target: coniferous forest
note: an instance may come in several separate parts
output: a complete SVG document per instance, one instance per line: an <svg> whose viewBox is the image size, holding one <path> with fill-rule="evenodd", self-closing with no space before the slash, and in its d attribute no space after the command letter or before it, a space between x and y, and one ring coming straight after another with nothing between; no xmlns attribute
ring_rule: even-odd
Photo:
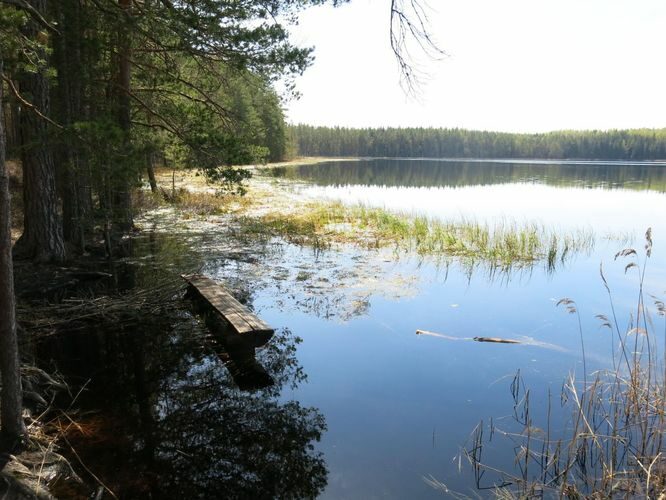
<svg viewBox="0 0 666 500"><path fill-rule="evenodd" d="M65 247L82 250L98 215L113 227L126 228L132 225L131 190L146 176L154 187L153 167L158 163L201 167L211 178L228 179L234 175L229 166L283 158L286 149L281 101L271 86L272 79L300 73L310 61L310 50L291 46L284 28L265 22L270 16L297 8L286 2L247 2L240 6L227 2L206 2L194 9L186 2L153 2L64 0L56 2L34 1L18 7L0 6L1 37L5 92L3 107L8 157L21 157L25 176L26 232L17 245L16 254L44 261L64 259ZM58 201L62 200L62 220L56 214Z"/></svg>
<svg viewBox="0 0 666 500"><path fill-rule="evenodd" d="M560 131L545 133L524 134L456 129L422 128L369 128L317 127L300 124L288 128L298 154L305 156L392 157L462 158L512 158L557 159L653 160L666 158L666 129L613 130L605 131Z"/></svg>

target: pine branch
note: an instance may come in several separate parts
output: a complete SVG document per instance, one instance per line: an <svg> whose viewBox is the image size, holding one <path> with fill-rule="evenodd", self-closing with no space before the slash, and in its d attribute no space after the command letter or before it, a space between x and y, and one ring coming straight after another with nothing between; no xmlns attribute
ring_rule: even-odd
<svg viewBox="0 0 666 500"><path fill-rule="evenodd" d="M17 8L26 12L39 24L50 31L56 33L60 33L51 22L50 24L40 13L40 12L31 5L25 0L0 0L0 2Z"/></svg>

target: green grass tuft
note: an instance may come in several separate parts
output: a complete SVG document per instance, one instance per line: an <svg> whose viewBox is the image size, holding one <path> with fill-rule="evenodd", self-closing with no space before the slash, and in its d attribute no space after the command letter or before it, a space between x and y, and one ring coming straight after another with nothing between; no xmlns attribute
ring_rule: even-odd
<svg viewBox="0 0 666 500"><path fill-rule="evenodd" d="M522 224L506 221L491 226L471 220L444 221L426 217L395 213L382 209L363 206L345 206L339 203L325 204L315 203L307 205L297 213L272 212L257 218L251 217L244 218L242 225L248 233L282 237L301 243L325 241L329 246L334 243L350 243L374 247L392 246L400 250L413 251L420 255L459 257L490 262L499 266L532 263L543 260L552 268L572 253L591 249L594 244L594 236L588 232L555 233L541 225L532 223Z"/></svg>

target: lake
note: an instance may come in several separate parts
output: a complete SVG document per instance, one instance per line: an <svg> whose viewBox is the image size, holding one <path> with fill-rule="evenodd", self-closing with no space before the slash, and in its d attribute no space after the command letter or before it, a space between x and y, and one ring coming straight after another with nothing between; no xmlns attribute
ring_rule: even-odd
<svg viewBox="0 0 666 500"><path fill-rule="evenodd" d="M481 269L471 274L454 262L444 268L431 261L406 258L388 264L378 274L378 280L390 283L395 273L418 277L406 285L411 293L396 293L391 285L370 295L363 315L342 321L321 320L301 311L273 307L270 295L256 302L271 322L289 324L305 339L299 354L310 380L295 396L323 410L329 427L322 444L331 472L324 498L418 497L437 496L421 479L431 475L455 491L469 492L469 476L458 474L454 458L479 420L508 418L513 406L508 387L517 368L528 381L537 415L542 410L549 388L556 396L569 371L581 371L581 349L576 319L554 304L562 297L571 297L577 303L583 325L588 370L612 366L611 339L594 315L609 312L609 299L598 273L601 261L612 289L619 317L626 322L636 305L638 275L623 272L628 261L614 262L614 254L629 244L642 253L646 228L652 227L655 245L646 273L646 289L663 298L666 288L666 167L656 164L450 161L378 159L320 164L272 170L265 174L289 181L284 187L312 199L328 199L445 219L470 219L492 223L500 220L533 221L564 230L587 230L596 235L594 248L577 255L552 274L538 266L530 271L491 277ZM456 337L494 337L535 340L533 345L517 346L476 343L413 335L418 328ZM508 439L505 450L495 450L498 462L506 467L513 455Z"/></svg>
<svg viewBox="0 0 666 500"><path fill-rule="evenodd" d="M148 286L157 279L197 270L228 285L238 297L278 330L275 342L257 356L276 382L272 387L252 393L238 390L224 365L230 355L203 338L210 337L186 310L120 337L97 338L95 348L67 347L68 371L86 381L92 371L97 391L88 404L134 416L118 418L118 434L131 429L132 439L117 451L105 478L117 474L120 455L126 475L141 470L149 491L157 496L298 497L317 495L323 498L439 498L443 488L470 495L487 493L476 490L473 471L458 457L480 420L487 429L491 418L496 436L484 450L484 462L512 472L515 446L502 432L522 432L515 420L511 385L518 370L530 394L530 410L535 426L545 428L548 399L559 408L561 386L570 372L580 381L584 375L578 319L556 303L566 296L575 301L580 316L587 373L614 366L617 342L594 315L610 313L609 298L598 271L602 262L622 329L636 308L639 280L635 267L624 271L631 258L613 259L618 251L632 245L644 266L644 232L652 227L654 246L646 265L644 291L662 299L666 293L666 166L657 164L401 160L376 159L265 169L255 179L301 198L359 204L446 220L535 222L559 231L582 231L592 235L592 243L552 268L544 263L498 272L481 262L469 263L453 258L342 246L327 249L304 247L276 238L259 241L239 239L225 216L186 220L167 210L154 210L139 219L144 233L133 240L132 256L120 263L125 277L119 287L128 291ZM567 413L552 409L551 423L555 435L566 423ZM474 336L519 340L520 344L480 343ZM486 473L479 486L491 486L501 476ZM76 357L71 352L99 353ZM415 335L418 328L434 335Z"/></svg>

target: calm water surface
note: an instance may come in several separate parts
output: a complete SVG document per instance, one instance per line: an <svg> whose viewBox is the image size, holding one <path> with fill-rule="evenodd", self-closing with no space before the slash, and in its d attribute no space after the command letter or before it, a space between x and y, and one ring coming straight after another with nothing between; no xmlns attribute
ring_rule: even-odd
<svg viewBox="0 0 666 500"><path fill-rule="evenodd" d="M458 472L457 456L477 422L491 418L500 429L520 431L512 421L513 401L508 387L518 369L530 388L534 426L544 427L548 389L558 402L562 382L570 371L582 375L581 347L576 318L554 305L562 296L575 299L582 318L588 371L612 366L613 340L593 315L609 312L609 300L598 273L602 261L622 327L635 309L638 280L633 268L625 275L627 260L613 261L615 253L630 243L642 254L644 229L653 227L654 250L646 271L646 291L663 299L666 294L666 166L649 164L581 164L376 160L332 163L274 170L264 173L276 186L313 199L332 199L449 219L534 221L564 230L586 229L595 233L595 246L549 271L544 263L509 273L494 273L481 263L473 267L457 261L351 248L321 252L276 240L239 242L224 218L185 222L161 211L147 214L141 222L146 235L134 240L134 256L124 263L131 272L127 289L148 285L157 278L196 270L222 281L279 332L276 341L258 357L277 383L255 394L239 391L221 362L228 354L202 344L203 330L185 311L177 327L156 323L153 333L131 332L123 341L87 336L85 342L98 342L98 348L62 348L87 353L72 367L85 381L93 371L103 400L136 417L129 431L118 429L116 434L135 436L113 459L112 475L122 462L129 477L141 473L154 497L262 498L318 495L323 498L439 498L443 496L423 479L433 477L459 493L476 494L470 468ZM483 458L496 467L513 470L513 443L497 437ZM474 336L518 339L522 345L484 344L469 340ZM414 334L418 328L461 340ZM564 425L563 417L554 411L552 427ZM487 474L485 486L498 479Z"/></svg>
<svg viewBox="0 0 666 500"><path fill-rule="evenodd" d="M360 203L404 212L443 218L465 218L491 222L507 218L520 221L534 220L562 228L591 228L603 235L635 232L642 235L647 227L663 225L663 196L666 191L666 166L659 164L614 164L586 162L582 164L532 163L483 162L479 161L468 162L433 160L363 160L356 162L335 162L273 170L272 174L277 177L305 180L306 184L296 186L297 191L308 197L340 200L349 203Z"/></svg>
<svg viewBox="0 0 666 500"><path fill-rule="evenodd" d="M599 264L603 262L623 326L637 303L637 273L623 273L628 261L614 262L613 255L629 243L617 239L633 238L632 244L642 254L645 229L652 226L655 245L647 270L646 289L663 298L666 287L666 166L638 164L580 164L372 160L353 162L337 162L283 169L269 173L303 196L369 205L445 219L465 218L493 223L501 220L534 221L565 230L590 229L595 235L596 246L588 252L578 255L551 274L540 267L503 276L490 276L481 266L470 275L463 266L405 259L385 265L382 276L389 282L394 271L417 276L406 296L370 294L368 307L361 315L342 321L330 321L289 307L276 308L270 293L257 298L256 304L273 324L289 324L305 339L299 353L310 381L293 396L322 409L330 426L321 443L331 472L324 498L417 497L438 496L421 478L432 475L456 491L470 492L470 476L457 472L454 458L477 421L494 417L509 428L512 402L509 392L510 377L519 369L532 389L534 414L539 414L549 388L557 395L568 372L576 370L581 375L580 339L575 318L554 305L559 298L570 297L577 302L585 334L588 370L612 366L612 340L593 315L609 312L609 300L599 276ZM416 329L425 329L455 337L490 336L534 341L532 345L514 346L450 340L413 335ZM507 440L494 451L496 463L511 468L512 444Z"/></svg>

